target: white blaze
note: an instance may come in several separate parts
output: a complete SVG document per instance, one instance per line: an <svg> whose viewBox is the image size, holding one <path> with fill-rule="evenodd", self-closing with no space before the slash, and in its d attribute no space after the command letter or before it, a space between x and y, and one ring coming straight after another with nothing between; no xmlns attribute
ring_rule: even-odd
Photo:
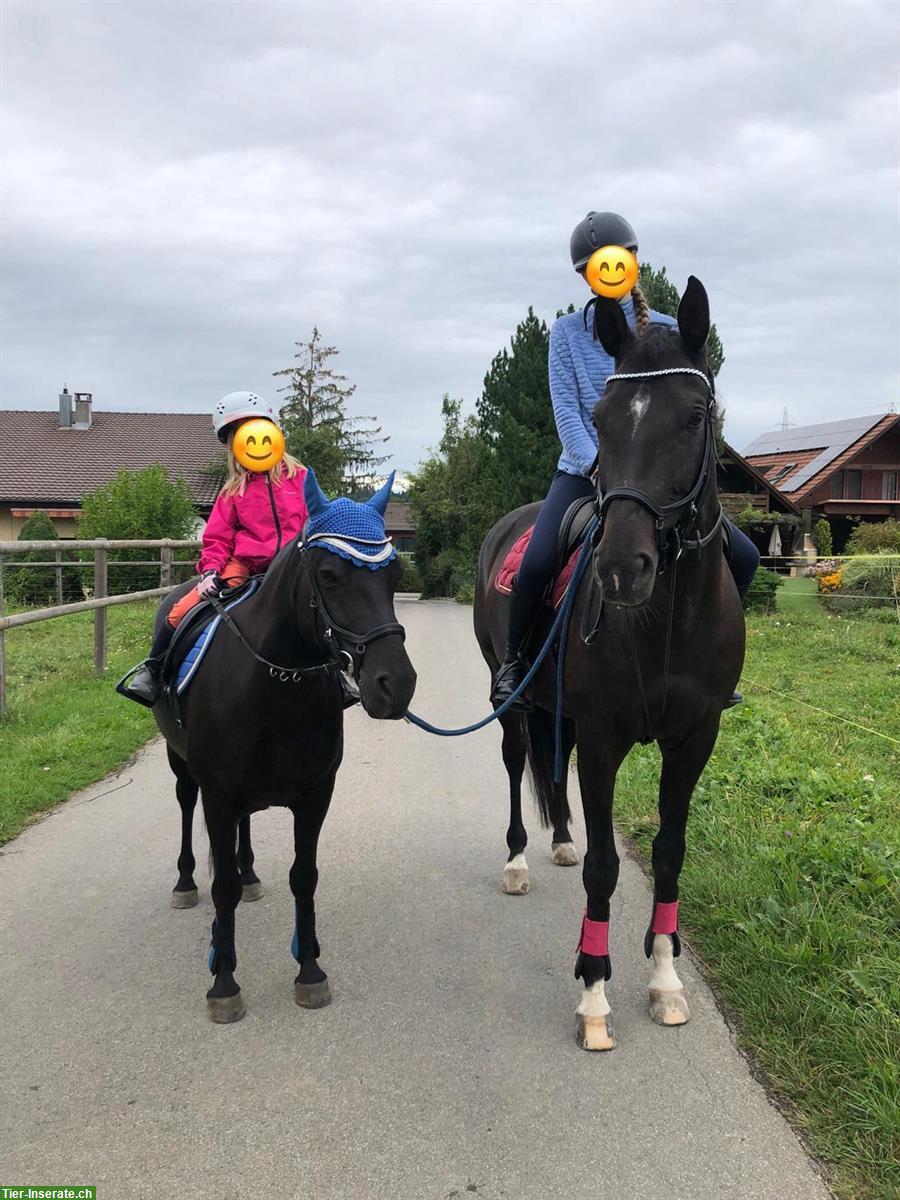
<svg viewBox="0 0 900 1200"><path fill-rule="evenodd" d="M647 409L650 399L647 389L641 388L635 395L630 404L630 409L633 419L633 435L637 434L637 428Z"/></svg>

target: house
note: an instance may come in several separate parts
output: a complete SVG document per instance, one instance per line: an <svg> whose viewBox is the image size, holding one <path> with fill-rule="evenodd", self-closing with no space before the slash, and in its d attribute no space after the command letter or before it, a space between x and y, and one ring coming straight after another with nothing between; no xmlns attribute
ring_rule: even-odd
<svg viewBox="0 0 900 1200"><path fill-rule="evenodd" d="M215 499L219 484L203 472L203 467L220 457L222 448L215 435L209 413L163 413L94 411L91 393L70 393L64 388L56 411L0 410L0 442L6 449L0 462L0 541L15 539L28 516L38 509L48 512L61 538L75 537L75 519L81 510L81 496L109 482L122 467L134 471L159 462L172 477L183 477L201 516L207 516ZM11 454L10 447L22 447L18 455Z"/></svg>
<svg viewBox="0 0 900 1200"><path fill-rule="evenodd" d="M738 524L751 539L763 556L778 555L787 556L795 552L801 520L800 510L795 503L768 480L763 473L750 463L726 442L720 454L717 472L719 497L726 515Z"/></svg>
<svg viewBox="0 0 900 1200"><path fill-rule="evenodd" d="M391 538L397 551L404 554L413 553L416 522L412 515L411 505L405 500L392 500L388 504L385 515L385 527L387 535Z"/></svg>
<svg viewBox="0 0 900 1200"><path fill-rule="evenodd" d="M787 496L805 513L829 518L835 551L842 550L853 527L860 520L882 520L888 517L900 517L900 414L889 413L774 431L761 435L744 452L745 459L773 485Z"/></svg>

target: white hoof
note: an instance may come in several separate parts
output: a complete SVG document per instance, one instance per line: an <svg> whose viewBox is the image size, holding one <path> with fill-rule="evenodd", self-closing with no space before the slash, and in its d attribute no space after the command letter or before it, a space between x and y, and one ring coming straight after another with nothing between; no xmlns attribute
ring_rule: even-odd
<svg viewBox="0 0 900 1200"><path fill-rule="evenodd" d="M529 873L527 863L523 854L519 854L507 863L503 871L502 888L504 893L510 895L525 895L529 889Z"/></svg>
<svg viewBox="0 0 900 1200"><path fill-rule="evenodd" d="M675 991L661 991L651 988L649 992L649 1015L655 1023L666 1026L676 1026L685 1024L689 1020L690 1014L683 989Z"/></svg>
<svg viewBox="0 0 900 1200"><path fill-rule="evenodd" d="M561 866L573 866L578 864L580 860L578 852L573 842L553 842L551 845L551 859L554 865Z"/></svg>
<svg viewBox="0 0 900 1200"><path fill-rule="evenodd" d="M617 1045L615 1032L611 1023L610 1008L605 992L605 985L602 980L584 989L576 1014L575 1036L580 1048L589 1051L606 1051L614 1049Z"/></svg>

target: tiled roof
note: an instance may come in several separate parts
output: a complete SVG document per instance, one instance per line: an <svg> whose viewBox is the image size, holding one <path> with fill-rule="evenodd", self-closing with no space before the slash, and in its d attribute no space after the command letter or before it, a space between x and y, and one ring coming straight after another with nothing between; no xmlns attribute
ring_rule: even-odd
<svg viewBox="0 0 900 1200"><path fill-rule="evenodd" d="M799 514L800 510L792 500L766 478L764 471L760 470L758 464L750 463L725 441L721 458L722 466L734 465L744 472L759 486L769 493L770 501L778 509L782 509L789 513ZM720 493L722 489L720 484Z"/></svg>
<svg viewBox="0 0 900 1200"><path fill-rule="evenodd" d="M400 532L405 531L411 532L415 530L416 524L412 516L411 506L408 501L393 500L388 503L385 515L385 525L387 529Z"/></svg>
<svg viewBox="0 0 900 1200"><path fill-rule="evenodd" d="M844 420L768 432L757 438L743 452L745 458L758 465L762 459L768 459L771 465L776 461L775 456L798 452L816 451L811 455L804 453L797 458L797 470L785 479L779 479L778 486L781 491L792 493L808 490L807 485L817 476L823 473L825 478L838 466L836 460L853 446L855 452L862 448L859 444L863 438L866 444L882 433L894 420L889 413L874 416L849 418Z"/></svg>
<svg viewBox="0 0 900 1200"><path fill-rule="evenodd" d="M0 459L0 503L79 504L83 495L109 482L122 467L133 471L159 462L171 476L184 478L196 505L211 506L218 490L216 482L202 474L200 469L221 454L222 448L214 433L210 413L163 413L94 411L90 429L60 428L58 411L0 410L0 444L5 448ZM10 453L10 447L23 447L21 457Z"/></svg>

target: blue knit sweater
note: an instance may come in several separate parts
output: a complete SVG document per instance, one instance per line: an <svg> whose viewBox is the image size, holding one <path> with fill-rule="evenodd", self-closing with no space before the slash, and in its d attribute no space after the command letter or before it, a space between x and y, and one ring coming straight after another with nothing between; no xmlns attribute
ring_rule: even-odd
<svg viewBox="0 0 900 1200"><path fill-rule="evenodd" d="M576 475L588 475L597 452L598 440L592 421L593 409L603 393L607 378L615 371L615 362L593 336L593 312L589 313L586 331L582 310L560 317L552 327L549 346L549 384L556 423L563 449L558 466L564 472ZM630 327L635 325L633 301L629 294L620 301ZM675 326L678 322L674 318L651 310L651 321Z"/></svg>

